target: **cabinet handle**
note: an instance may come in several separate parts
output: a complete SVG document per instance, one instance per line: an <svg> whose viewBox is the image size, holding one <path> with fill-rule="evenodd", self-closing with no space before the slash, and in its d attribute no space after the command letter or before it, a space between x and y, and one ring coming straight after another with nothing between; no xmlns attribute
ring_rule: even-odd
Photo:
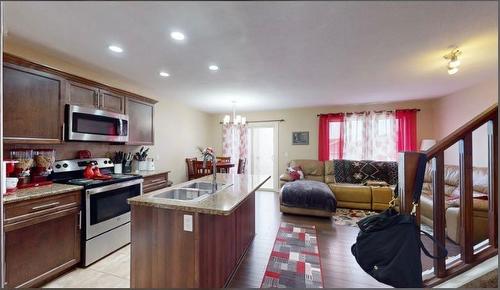
<svg viewBox="0 0 500 290"><path fill-rule="evenodd" d="M100 108L100 98L98 93L96 92L94 92L94 99L95 97L97 104L96 102L96 107L99 108Z"/></svg>
<svg viewBox="0 0 500 290"><path fill-rule="evenodd" d="M65 124L63 121L62 128L62 132L61 137L62 141L65 141Z"/></svg>
<svg viewBox="0 0 500 290"><path fill-rule="evenodd" d="M78 229L81 230L82 215L82 213L80 210L79 215Z"/></svg>
<svg viewBox="0 0 500 290"><path fill-rule="evenodd" d="M55 202L51 203L43 205L32 207L32 210L37 210L44 209L59 205L61 203L59 202Z"/></svg>

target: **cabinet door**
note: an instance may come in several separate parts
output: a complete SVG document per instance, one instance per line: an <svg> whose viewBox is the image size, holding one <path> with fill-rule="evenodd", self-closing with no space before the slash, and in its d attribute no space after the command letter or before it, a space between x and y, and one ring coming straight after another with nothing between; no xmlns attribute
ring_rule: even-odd
<svg viewBox="0 0 500 290"><path fill-rule="evenodd" d="M40 286L47 281L60 274L67 269L77 264L80 260L80 240L79 217L79 208L74 207L42 216L22 221L5 227L5 279L7 288L22 287L35 287Z"/></svg>
<svg viewBox="0 0 500 290"><path fill-rule="evenodd" d="M100 106L100 109L108 111L110 111L118 113L124 113L124 97L122 96L117 95L108 91L102 90L100 90L100 98L99 102Z"/></svg>
<svg viewBox="0 0 500 290"><path fill-rule="evenodd" d="M127 98L126 113L129 118L129 140L128 144L135 145L150 145L154 144L154 136L153 119L154 109L153 105L130 98Z"/></svg>
<svg viewBox="0 0 500 290"><path fill-rule="evenodd" d="M3 78L4 94L3 99L4 111L4 139L6 142L29 143L60 143L62 136L62 112L61 107L62 101L63 79L50 74L6 63L3 70Z"/></svg>
<svg viewBox="0 0 500 290"><path fill-rule="evenodd" d="M81 106L94 108L98 108L99 105L98 100L99 96L98 92L98 88L70 81L67 86L67 102L68 104Z"/></svg>

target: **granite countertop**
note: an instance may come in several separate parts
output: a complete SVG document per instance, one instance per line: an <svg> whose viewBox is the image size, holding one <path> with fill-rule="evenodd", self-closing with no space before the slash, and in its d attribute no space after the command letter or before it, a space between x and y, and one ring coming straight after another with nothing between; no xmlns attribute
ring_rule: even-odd
<svg viewBox="0 0 500 290"><path fill-rule="evenodd" d="M78 190L82 190L83 188L82 186L61 184L57 183L52 183L54 184L41 186L22 189L18 189L13 193L8 195L4 195L3 200L5 204L23 201L33 199L45 197L64 193Z"/></svg>
<svg viewBox="0 0 500 290"><path fill-rule="evenodd" d="M168 170L154 170L152 171L143 171L133 172L130 174L140 175L144 177L146 177L159 174L170 173L170 171Z"/></svg>
<svg viewBox="0 0 500 290"><path fill-rule="evenodd" d="M160 208L179 210L189 212L194 212L217 215L230 215L238 206L238 205L259 188L270 178L270 176L258 175L218 174L217 176L217 183L232 184L232 185L199 201L186 201L171 199L154 197L154 195L176 188L179 188L192 183L202 181L211 182L213 176L207 176L176 185L172 187L157 190L128 200L129 204L139 206L148 206Z"/></svg>

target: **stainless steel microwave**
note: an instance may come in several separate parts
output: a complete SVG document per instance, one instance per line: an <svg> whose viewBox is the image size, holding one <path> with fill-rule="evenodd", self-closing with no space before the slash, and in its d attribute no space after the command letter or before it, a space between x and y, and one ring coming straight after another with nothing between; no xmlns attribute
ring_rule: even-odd
<svg viewBox="0 0 500 290"><path fill-rule="evenodd" d="M91 108L73 105L67 105L66 112L67 138L68 140L79 141L92 141L115 142L128 142L129 128L129 121L127 115L107 111Z"/></svg>

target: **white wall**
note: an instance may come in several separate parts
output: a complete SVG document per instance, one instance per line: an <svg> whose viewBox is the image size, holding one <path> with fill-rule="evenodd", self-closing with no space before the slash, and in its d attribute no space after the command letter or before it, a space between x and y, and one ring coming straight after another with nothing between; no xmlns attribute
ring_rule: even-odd
<svg viewBox="0 0 500 290"><path fill-rule="evenodd" d="M498 101L498 80L495 78L480 83L474 86L453 93L442 97L435 100L433 105L434 107L432 120L434 124L434 136L439 140L445 137ZM487 130L486 126L482 126L473 133L473 162L474 166L483 167L487 167L488 148L487 145ZM458 165L458 145L456 145L445 151L445 164L451 164Z"/></svg>
<svg viewBox="0 0 500 290"><path fill-rule="evenodd" d="M85 64L70 61L53 52L14 41L9 41L8 36L5 40L5 52L19 56L37 63L43 64L70 73L154 99L159 100L155 107L155 145L151 147L150 156L156 159L156 169L171 170L170 178L175 184L187 179L186 172L185 158L198 155L197 146L208 146L213 139L212 132L213 115L196 110L169 98L159 98L146 88L115 75L98 70ZM94 147L96 152L103 155L103 149L118 150L117 146L109 146L97 145L87 142L89 151ZM68 147L63 148L59 145L56 150L67 151ZM133 148L124 146L125 150L136 150Z"/></svg>

